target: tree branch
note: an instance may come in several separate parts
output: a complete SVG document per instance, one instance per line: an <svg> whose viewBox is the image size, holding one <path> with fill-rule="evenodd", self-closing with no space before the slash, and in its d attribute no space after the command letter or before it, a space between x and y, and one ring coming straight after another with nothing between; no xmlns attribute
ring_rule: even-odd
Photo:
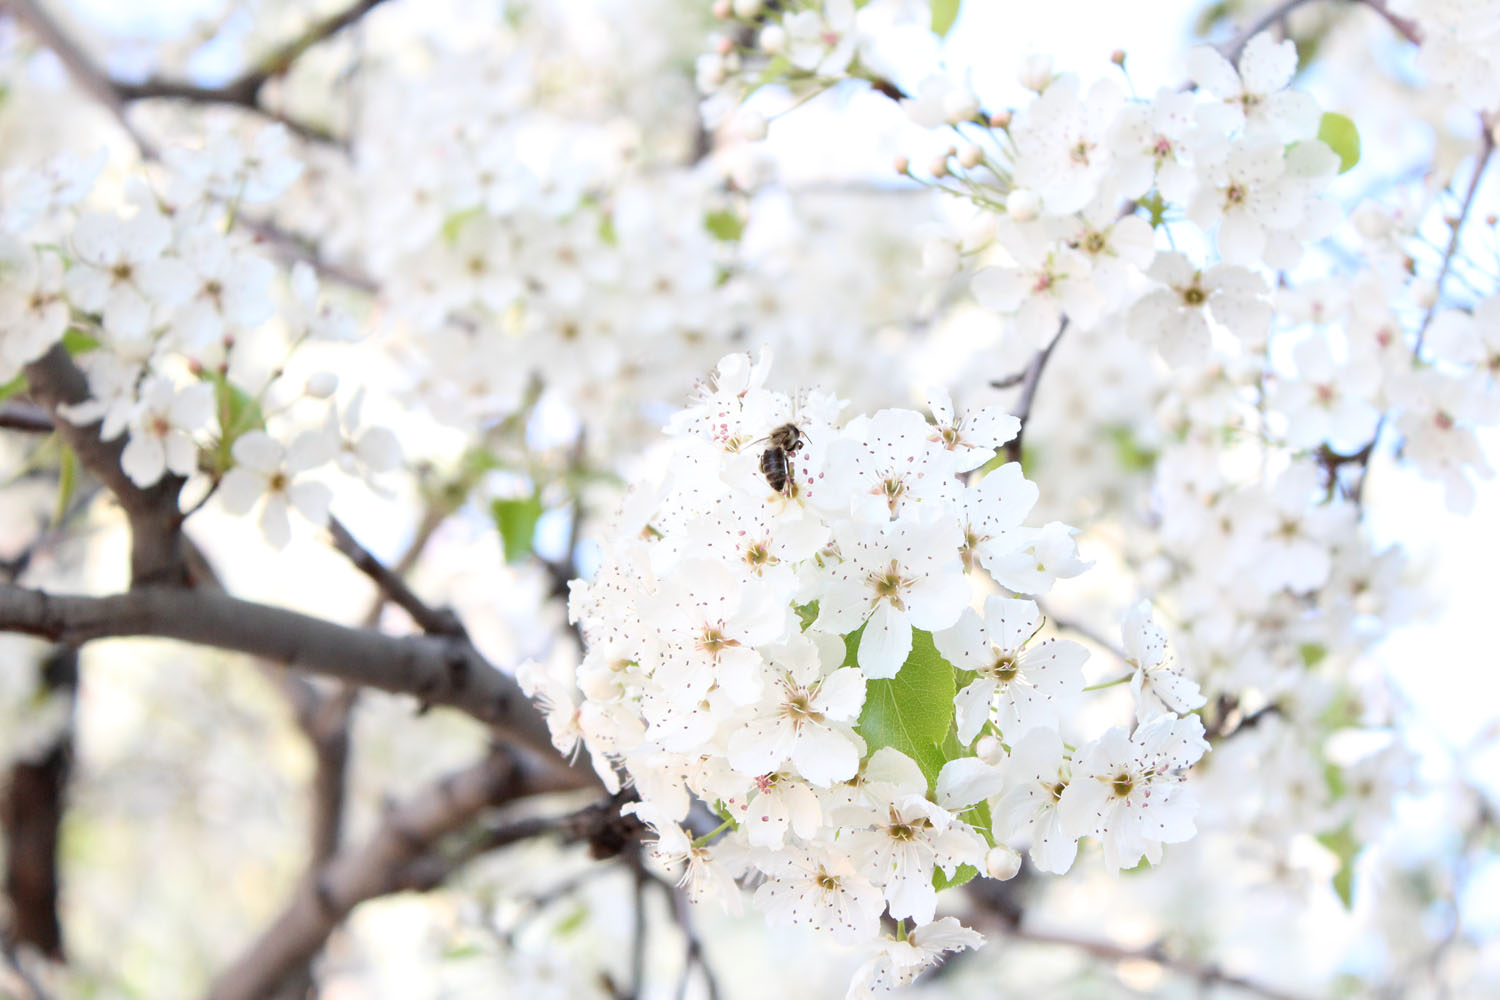
<svg viewBox="0 0 1500 1000"><path fill-rule="evenodd" d="M398 574L388 568L358 542L343 524L335 518L330 517L329 528L335 547L376 584L384 598L404 610L422 630L430 634L462 637L466 634L462 622L450 608L431 608L415 594Z"/></svg>
<svg viewBox="0 0 1500 1000"><path fill-rule="evenodd" d="M1205 987L1214 985L1234 987L1270 1000L1304 1000L1298 996L1227 972L1215 965L1205 964L1167 954L1159 944L1141 948L1129 948L1106 941L1085 938L1015 926L1001 918L995 920L1003 929L1005 934L1015 940L1034 944L1059 946L1081 951L1106 962L1149 962L1160 966L1174 974L1194 979Z"/></svg>
<svg viewBox="0 0 1500 1000"><path fill-rule="evenodd" d="M166 475L154 485L144 489L135 485L122 469L120 458L126 444L124 434L109 442L99 438L100 422L78 426L59 413L62 407L83 402L91 397L87 380L60 343L24 369L32 395L50 417L54 428L87 470L113 493L127 515L132 535L131 570L132 585L184 586L190 582L182 536L178 495L185 480L175 475Z"/></svg>
<svg viewBox="0 0 1500 1000"><path fill-rule="evenodd" d="M343 11L310 26L306 32L269 52L256 66L223 85L211 88L187 82L153 78L138 83L113 79L35 0L9 0L8 5L13 14L59 57L76 83L111 112L148 159L154 156L155 148L128 119L127 106L137 100L169 98L200 104L215 104L239 107L281 123L306 140L336 144L337 138L325 128L266 109L259 99L269 79L287 72L295 61L310 48L354 24L385 0L359 0Z"/></svg>
<svg viewBox="0 0 1500 1000"><path fill-rule="evenodd" d="M16 942L29 945L56 962L64 959L63 931L58 916L58 847L73 753L72 713L78 678L77 650L67 646L55 647L38 665L41 681L40 688L48 700L61 699L66 707L66 720L47 746L13 762L0 795L0 823L7 847L4 886L14 920L13 933Z"/></svg>
<svg viewBox="0 0 1500 1000"><path fill-rule="evenodd" d="M1014 415L1019 419L1020 425L1016 435L1004 445L1002 450L1007 462L1021 462L1023 450L1023 438L1031 413L1042 374L1053 352L1068 326L1068 320L1064 316L1057 332L1047 345L1038 352L1025 374L1020 398Z"/></svg>
<svg viewBox="0 0 1500 1000"><path fill-rule="evenodd" d="M452 774L392 809L374 835L361 846L343 851L302 882L288 906L257 939L211 986L208 1000L260 1000L308 962L336 926L358 903L403 888L409 866L444 836L471 821L483 808L522 796L558 788L535 782L518 770L516 761L504 753L492 753L480 762Z"/></svg>
<svg viewBox="0 0 1500 1000"><path fill-rule="evenodd" d="M412 694L426 704L450 705L492 726L539 757L567 788L598 787L588 768L572 768L560 759L550 740L545 723L512 679L487 662L469 641L452 637L420 636L391 637L370 629L347 627L292 611L237 599L211 590L146 587L107 597L59 596L0 583L0 630L21 632L75 645L107 637L154 636L251 654L300 670L400 694Z"/></svg>
<svg viewBox="0 0 1500 1000"><path fill-rule="evenodd" d="M1220 54L1232 64L1237 64L1239 58L1250 39L1274 25L1285 20L1291 12L1310 0L1281 0L1281 2L1264 12L1232 38L1217 48Z"/></svg>

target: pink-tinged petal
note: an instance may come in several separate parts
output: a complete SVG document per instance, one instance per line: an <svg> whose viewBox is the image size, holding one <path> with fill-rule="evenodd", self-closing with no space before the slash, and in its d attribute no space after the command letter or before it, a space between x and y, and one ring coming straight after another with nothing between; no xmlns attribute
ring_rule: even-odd
<svg viewBox="0 0 1500 1000"><path fill-rule="evenodd" d="M888 601L880 601L865 626L857 654L857 663L868 679L886 679L896 676L909 654L912 646L912 625L906 613L895 608Z"/></svg>
<svg viewBox="0 0 1500 1000"><path fill-rule="evenodd" d="M797 771L811 784L821 787L848 780L859 772L859 753L851 741L830 726L814 723L805 723L799 733L791 757Z"/></svg>

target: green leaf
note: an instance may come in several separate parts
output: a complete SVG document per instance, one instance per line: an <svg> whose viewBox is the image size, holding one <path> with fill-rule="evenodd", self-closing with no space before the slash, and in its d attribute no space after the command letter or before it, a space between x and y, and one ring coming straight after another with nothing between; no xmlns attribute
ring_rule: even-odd
<svg viewBox="0 0 1500 1000"><path fill-rule="evenodd" d="M1340 173L1346 172L1359 162L1361 151L1360 137L1354 122L1346 116L1333 112L1325 112L1322 117L1317 137L1332 149L1341 159Z"/></svg>
<svg viewBox="0 0 1500 1000"><path fill-rule="evenodd" d="M933 881L934 888L939 891L946 889L964 885L978 875L978 869L971 865L963 864L956 871L952 880L947 877L941 868L934 866Z"/></svg>
<svg viewBox="0 0 1500 1000"><path fill-rule="evenodd" d="M1328 649L1320 643L1304 643L1299 645L1298 650L1299 655L1306 668L1310 669L1317 666L1327 655Z"/></svg>
<svg viewBox="0 0 1500 1000"><path fill-rule="evenodd" d="M467 222L482 215L483 211L482 206L475 206L449 215L443 222L441 229L442 235L446 243L450 246L455 245L462 229Z"/></svg>
<svg viewBox="0 0 1500 1000"><path fill-rule="evenodd" d="M220 430L219 442L214 456L219 470L224 472L233 465L232 448L235 441L249 431L264 429L265 424L263 412L257 399L229 381L223 373L209 370L204 372L202 377L213 385L216 409Z"/></svg>
<svg viewBox="0 0 1500 1000"><path fill-rule="evenodd" d="M892 747L911 757L919 766L932 789L943 765L950 757L945 744L952 726L954 711L955 682L953 666L939 655L928 632L914 629L912 650L895 678L867 681L866 698L856 729L867 744L870 754L883 747ZM845 665L857 665L856 654L863 631L863 627L846 637L847 652Z"/></svg>
<svg viewBox="0 0 1500 1000"><path fill-rule="evenodd" d="M618 234L611 214L603 213L600 218L598 229L599 238L607 245L614 246L618 245Z"/></svg>
<svg viewBox="0 0 1500 1000"><path fill-rule="evenodd" d="M1122 468L1129 472L1137 472L1148 471L1153 468L1157 459L1157 453L1141 445L1130 428L1124 425L1112 425L1105 430L1114 445L1116 454Z"/></svg>
<svg viewBox="0 0 1500 1000"><path fill-rule="evenodd" d="M102 344L99 340L82 329L76 328L69 328L63 335L62 342L65 349L72 357L98 348Z"/></svg>
<svg viewBox="0 0 1500 1000"><path fill-rule="evenodd" d="M737 214L728 210L717 210L706 214L704 224L707 231L717 239L724 242L733 242L739 240L743 232L745 223Z"/></svg>
<svg viewBox="0 0 1500 1000"><path fill-rule="evenodd" d="M59 470L59 482L57 503L54 515L54 524L60 524L66 514L77 485L78 461L76 454L68 445L59 438L61 448Z"/></svg>
<svg viewBox="0 0 1500 1000"><path fill-rule="evenodd" d="M804 605L796 606L795 609L799 617L801 625L801 630L805 632L808 627L816 620L818 614L819 606L818 601L813 601Z"/></svg>
<svg viewBox="0 0 1500 1000"><path fill-rule="evenodd" d="M1355 860L1360 851L1361 846L1353 835L1352 828L1348 823L1336 830L1318 835L1317 840L1336 855L1340 862L1340 866L1333 878L1332 886L1347 909L1352 907L1352 894L1354 867Z"/></svg>
<svg viewBox="0 0 1500 1000"><path fill-rule="evenodd" d="M532 552L535 527L543 511L540 498L534 494L528 497L516 499L498 499L491 502L491 512L500 532L504 547L504 552L507 563L514 564L526 558Z"/></svg>
<svg viewBox="0 0 1500 1000"><path fill-rule="evenodd" d="M958 16L962 0L930 0L931 22L931 30L940 38L945 37L953 26Z"/></svg>
<svg viewBox="0 0 1500 1000"><path fill-rule="evenodd" d="M1164 223L1167 206L1163 196L1157 191L1153 189L1148 195L1137 200L1137 205L1147 210L1150 224L1153 229L1160 227Z"/></svg>
<svg viewBox="0 0 1500 1000"><path fill-rule="evenodd" d="M15 378L0 386L0 404L27 390L27 382L24 374L18 374Z"/></svg>

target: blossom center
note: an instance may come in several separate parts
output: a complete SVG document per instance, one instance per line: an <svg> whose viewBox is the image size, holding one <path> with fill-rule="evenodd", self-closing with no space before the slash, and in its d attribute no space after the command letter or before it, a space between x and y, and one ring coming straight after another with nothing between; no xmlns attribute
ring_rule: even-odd
<svg viewBox="0 0 1500 1000"><path fill-rule="evenodd" d="M896 608L905 610L900 596L910 583L901 575L899 565L893 560L885 573L874 572L869 575L868 581L873 588L878 598L887 600Z"/></svg>
<svg viewBox="0 0 1500 1000"><path fill-rule="evenodd" d="M1128 797L1133 789L1134 785L1134 779L1128 772L1122 772L1114 778L1112 785L1112 789L1115 796L1122 798Z"/></svg>

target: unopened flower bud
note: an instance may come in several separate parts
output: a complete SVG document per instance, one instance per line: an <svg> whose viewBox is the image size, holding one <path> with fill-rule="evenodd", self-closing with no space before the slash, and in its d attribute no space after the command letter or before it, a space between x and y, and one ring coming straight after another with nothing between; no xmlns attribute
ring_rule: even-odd
<svg viewBox="0 0 1500 1000"><path fill-rule="evenodd" d="M986 854L985 862L987 875L992 878L1002 881L1008 880L1017 874L1021 865L1021 855L1013 849L1003 844L990 849Z"/></svg>
<svg viewBox="0 0 1500 1000"><path fill-rule="evenodd" d="M990 128L1001 129L1008 129L1014 116L1010 110L1003 110L990 116L989 121Z"/></svg>
<svg viewBox="0 0 1500 1000"><path fill-rule="evenodd" d="M908 157L898 155L893 162L894 170L900 175L908 175L910 171L910 162Z"/></svg>
<svg viewBox="0 0 1500 1000"><path fill-rule="evenodd" d="M1030 90L1040 93L1049 86L1053 78L1053 64L1050 56L1037 54L1028 56L1023 60L1018 76L1020 84Z"/></svg>
<svg viewBox="0 0 1500 1000"><path fill-rule="evenodd" d="M712 9L712 16L717 19L723 20L728 18L732 11L732 5L731 0L715 0Z"/></svg>
<svg viewBox="0 0 1500 1000"><path fill-rule="evenodd" d="M948 156L952 154L946 153L933 159L929 165L929 172L936 178L941 178L949 176L950 172L947 163Z"/></svg>
<svg viewBox="0 0 1500 1000"><path fill-rule="evenodd" d="M975 745L975 751L977 756L986 763L997 764L1006 757L1005 749L1001 741L993 735L986 734L979 737Z"/></svg>
<svg viewBox="0 0 1500 1000"><path fill-rule="evenodd" d="M331 397L337 389L339 379L333 372L321 371L313 374L307 379L305 391L308 396L317 399L326 399Z"/></svg>
<svg viewBox="0 0 1500 1000"><path fill-rule="evenodd" d="M785 29L780 24L771 24L764 27L759 34L759 47L768 54L775 55L781 54L785 50L787 42L787 35Z"/></svg>
<svg viewBox="0 0 1500 1000"><path fill-rule="evenodd" d="M1115 49L1111 55L1111 62L1118 66L1123 67L1126 60L1126 52L1122 49Z"/></svg>
<svg viewBox="0 0 1500 1000"><path fill-rule="evenodd" d="M763 8L763 0L733 0L732 7L734 14L741 19L751 19L760 14Z"/></svg>
<svg viewBox="0 0 1500 1000"><path fill-rule="evenodd" d="M765 139L768 133L768 122L765 116L757 111L747 109L740 112L737 122L737 128L740 135L749 142L757 142Z"/></svg>
<svg viewBox="0 0 1500 1000"><path fill-rule="evenodd" d="M735 46L733 40L727 37L720 37L715 44L715 48L718 54L723 56L727 56L734 51Z"/></svg>
<svg viewBox="0 0 1500 1000"><path fill-rule="evenodd" d="M1006 202L1007 213L1017 222L1028 222L1034 220L1041 214L1042 206L1042 200L1036 192L1028 189L1019 188L1012 191L1008 196Z"/></svg>
<svg viewBox="0 0 1500 1000"><path fill-rule="evenodd" d="M984 161L984 152L978 145L970 143L965 145L959 150L958 159L961 165L967 169L973 169Z"/></svg>

